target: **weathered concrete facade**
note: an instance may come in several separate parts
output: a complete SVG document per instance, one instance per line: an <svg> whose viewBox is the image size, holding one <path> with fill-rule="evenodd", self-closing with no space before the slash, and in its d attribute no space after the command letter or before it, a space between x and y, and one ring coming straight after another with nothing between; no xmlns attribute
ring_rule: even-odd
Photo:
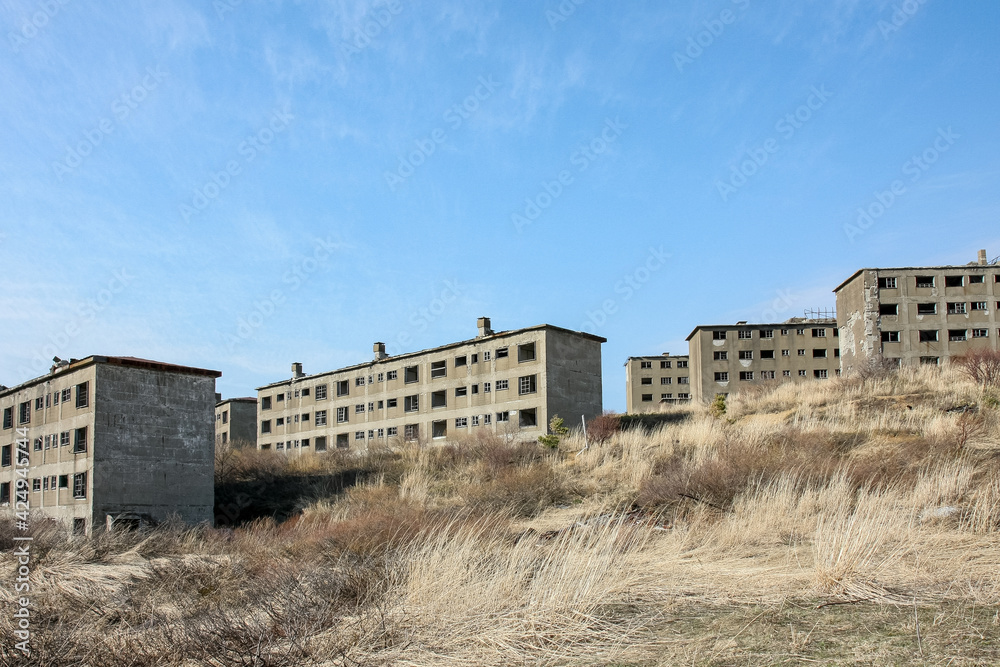
<svg viewBox="0 0 1000 667"><path fill-rule="evenodd" d="M601 346L605 338L546 325L494 333L487 318L480 318L477 338L419 352L388 357L382 343L376 343L374 361L316 375L304 375L300 364L293 364L293 378L258 388L259 448L289 451L324 451L331 448L364 447L373 442L412 440L424 442L458 438L486 431L533 438L546 432L551 416L560 415L572 426L583 416L591 418L602 413Z"/></svg>
<svg viewBox="0 0 1000 667"><path fill-rule="evenodd" d="M978 348L997 350L1000 333L997 312L1000 308L1000 265L987 263L985 250L980 250L978 262L956 266L877 268L860 269L835 289L838 325L841 331L841 359L845 373L874 360L882 359L904 365L945 363L950 358Z"/></svg>
<svg viewBox="0 0 1000 667"><path fill-rule="evenodd" d="M689 402L691 398L691 372L688 355L671 356L668 352L658 356L629 357L626 362L626 411L631 414L657 411L663 405Z"/></svg>
<svg viewBox="0 0 1000 667"><path fill-rule="evenodd" d="M840 375L840 352L837 323L835 319L817 319L793 318L783 323L763 324L708 325L696 327L688 337L693 397L703 402L711 402L717 394L727 395L766 382L797 382L828 379Z"/></svg>
<svg viewBox="0 0 1000 667"><path fill-rule="evenodd" d="M0 503L7 501L9 510L15 507L17 440L21 435L29 441L27 502L31 508L64 522L77 532L88 533L96 526L104 526L108 516L141 515L160 521L175 514L187 522L212 521L214 499L213 405L215 380L222 373L132 358L95 356L55 365L49 374L1 392L3 459L0 469Z"/></svg>
<svg viewBox="0 0 1000 667"><path fill-rule="evenodd" d="M224 400L216 403L215 412L215 435L217 444L235 443L242 446L257 446L257 399L253 397L244 397Z"/></svg>

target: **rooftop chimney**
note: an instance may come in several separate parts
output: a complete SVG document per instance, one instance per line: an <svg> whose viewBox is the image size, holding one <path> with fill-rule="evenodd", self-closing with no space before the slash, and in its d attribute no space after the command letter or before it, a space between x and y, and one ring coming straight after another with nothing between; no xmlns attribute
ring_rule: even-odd
<svg viewBox="0 0 1000 667"><path fill-rule="evenodd" d="M978 265L985 265L988 263L987 254L985 249L980 249L978 252Z"/></svg>
<svg viewBox="0 0 1000 667"><path fill-rule="evenodd" d="M386 354L386 348L385 343L381 342L377 342L373 344L373 349L375 360L378 361L388 358L389 355Z"/></svg>
<svg viewBox="0 0 1000 667"><path fill-rule="evenodd" d="M493 331L491 328L491 322L489 317L481 317L477 319L478 335L477 337L481 338L487 336L493 335Z"/></svg>
<svg viewBox="0 0 1000 667"><path fill-rule="evenodd" d="M305 376L302 369L302 363L298 362L294 362L291 366L292 375L293 379L297 379Z"/></svg>
<svg viewBox="0 0 1000 667"><path fill-rule="evenodd" d="M215 394L215 399L217 403L222 401L222 394L217 392Z"/></svg>

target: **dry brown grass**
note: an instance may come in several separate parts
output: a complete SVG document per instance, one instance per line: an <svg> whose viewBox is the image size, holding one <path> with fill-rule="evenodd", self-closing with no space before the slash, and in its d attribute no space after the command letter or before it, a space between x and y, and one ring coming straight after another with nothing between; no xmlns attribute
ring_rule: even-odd
<svg viewBox="0 0 1000 667"><path fill-rule="evenodd" d="M677 411L683 418L653 430L619 430L586 449L579 432L564 438L557 451L515 439L482 437L433 448L400 445L354 456L338 453L287 460L241 451L222 462L225 484L284 483L300 489L301 512L280 523L272 519L241 520L223 529L164 526L151 533L103 535L77 542L40 520L33 523L34 664L87 665L775 664L781 662L995 664L1000 658L1000 453L997 406L990 392L952 370L918 369L808 385L778 385L734 398L720 417L697 405ZM10 526L2 527L2 577L13 580ZM351 481L346 490L305 481L329 478ZM0 630L10 637L10 616L0 616ZM10 607L12 592L6 586L0 604Z"/></svg>

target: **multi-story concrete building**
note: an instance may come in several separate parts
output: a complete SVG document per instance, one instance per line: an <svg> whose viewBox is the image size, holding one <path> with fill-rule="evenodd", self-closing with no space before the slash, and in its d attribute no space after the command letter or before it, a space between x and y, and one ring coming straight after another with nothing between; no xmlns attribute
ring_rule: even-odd
<svg viewBox="0 0 1000 667"><path fill-rule="evenodd" d="M689 355L671 356L668 352L658 356L647 356L629 357L626 362L627 412L631 414L657 411L663 405L689 402L691 397Z"/></svg>
<svg viewBox="0 0 1000 667"><path fill-rule="evenodd" d="M233 443L242 446L249 445L256 446L257 420L257 399L253 397L243 397L223 400L218 400L215 407L215 433L216 443L221 444Z"/></svg>
<svg viewBox="0 0 1000 667"><path fill-rule="evenodd" d="M719 325L697 326L688 337L692 394L698 401L711 402L717 394L727 395L748 387L768 382L822 380L840 375L840 353L837 323L834 318L809 319L805 318L793 318L785 322L772 324L749 324L741 321L733 325Z"/></svg>
<svg viewBox="0 0 1000 667"><path fill-rule="evenodd" d="M987 262L986 250L979 250L978 262L956 266L884 268L864 268L857 271L834 290L837 302L837 318L841 333L842 364L844 373L878 358L908 365L921 363L940 364L952 357L976 349L998 350L1000 297L1000 264Z"/></svg>
<svg viewBox="0 0 1000 667"><path fill-rule="evenodd" d="M91 356L81 360L57 361L49 373L11 388L0 388L0 410L2 414L0 477L0 503L7 511L31 508L65 523L81 535L122 515L162 520L173 514L190 523L213 520L214 486L213 412L217 372L127 357Z"/></svg>
<svg viewBox="0 0 1000 667"><path fill-rule="evenodd" d="M374 343L375 360L316 375L304 375L301 364L292 364L292 378L258 388L259 423L258 445L261 449L325 451L329 448L365 447L370 443L391 440L427 441L493 432L534 438L546 432L549 420L556 414L571 424L583 416L589 419L602 413L601 345L607 339L546 324L512 331L493 332L488 318L479 318L477 338L418 352L387 357L383 343Z"/></svg>

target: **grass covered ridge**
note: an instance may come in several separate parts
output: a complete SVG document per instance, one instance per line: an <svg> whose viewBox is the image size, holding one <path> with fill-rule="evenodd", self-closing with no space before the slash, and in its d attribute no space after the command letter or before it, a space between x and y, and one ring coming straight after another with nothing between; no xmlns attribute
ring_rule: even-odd
<svg viewBox="0 0 1000 667"><path fill-rule="evenodd" d="M233 527L193 529L167 525L151 533L102 535L88 541L71 541L36 519L33 570L35 664L86 665L296 665L719 664L994 664L1000 661L1000 426L998 393L975 384L954 371L922 368L852 379L765 388L731 399L723 412L705 407L673 408L676 418L656 429L621 431L587 448L575 432L553 450L532 442L484 438L440 446L387 448L353 456L337 453L286 460L266 452L239 452L224 459L217 480L232 508ZM0 538L2 577L13 582L12 530L6 525ZM2 604L13 609L11 586L5 586ZM10 638L11 618L3 614L0 628Z"/></svg>

